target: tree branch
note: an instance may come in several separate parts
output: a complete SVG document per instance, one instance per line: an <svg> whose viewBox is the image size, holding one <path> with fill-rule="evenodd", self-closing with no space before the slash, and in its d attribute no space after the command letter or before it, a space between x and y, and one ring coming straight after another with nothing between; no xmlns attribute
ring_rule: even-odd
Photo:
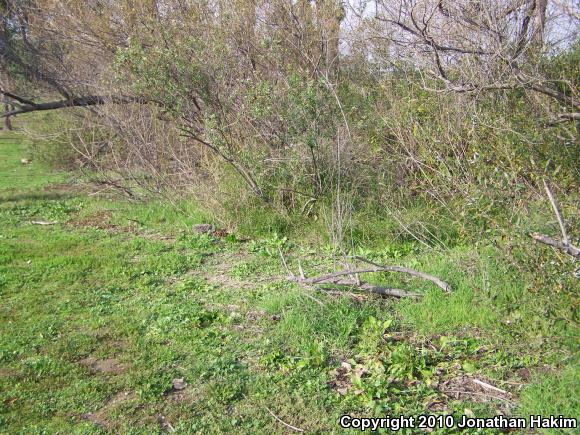
<svg viewBox="0 0 580 435"><path fill-rule="evenodd" d="M532 238L541 243L551 246L564 252L567 254L572 256L576 258L580 257L580 248L574 246L570 244L566 245L561 241L540 233L534 233L530 235Z"/></svg>
<svg viewBox="0 0 580 435"><path fill-rule="evenodd" d="M34 106L36 105L36 103L23 97L17 95L10 92L4 90L4 89L0 88L0 94L2 94L9 98L10 98L19 102L23 104Z"/></svg>
<svg viewBox="0 0 580 435"><path fill-rule="evenodd" d="M298 279L299 282L310 285L319 284L327 284L350 285L349 283L343 281L341 277L349 275L355 275L364 273L385 272L397 272L404 273L430 281L435 284L446 292L451 292L451 287L449 284L434 276L408 268L397 266L384 266L376 265L376 267L370 268L346 270L314 278L302 278ZM356 258L369 263L369 261L356 257ZM296 277L291 277L290 280L297 280Z"/></svg>
<svg viewBox="0 0 580 435"><path fill-rule="evenodd" d="M553 209L559 223L562 235L562 241L564 245L569 245L569 238L566 230L566 226L563 217L557 200L549 184L545 178L543 181L544 187Z"/></svg>
<svg viewBox="0 0 580 435"><path fill-rule="evenodd" d="M16 96L8 92L2 91L1 93L22 103L24 103L17 109L0 114L0 118L4 118L20 114L38 111L56 110L57 109L73 107L84 107L107 104L108 103L116 104L139 103L145 103L146 101L142 99L133 97L113 96L86 96L74 97L69 99L42 103L35 103Z"/></svg>

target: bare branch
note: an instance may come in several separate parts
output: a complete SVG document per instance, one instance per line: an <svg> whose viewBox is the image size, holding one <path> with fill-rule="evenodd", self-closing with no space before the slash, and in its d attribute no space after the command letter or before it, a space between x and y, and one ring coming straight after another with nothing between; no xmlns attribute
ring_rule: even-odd
<svg viewBox="0 0 580 435"><path fill-rule="evenodd" d="M0 118L8 117L20 114L38 111L44 111L75 107L84 107L107 104L108 103L118 104L137 103L145 103L142 99L131 97L107 96L82 96L64 100L55 101L44 103L37 103L29 102L22 105L17 109L1 114Z"/></svg>
<svg viewBox="0 0 580 435"><path fill-rule="evenodd" d="M570 244L566 245L561 241L539 233L534 233L530 235L532 238L541 243L546 244L562 251L569 255L570 255L576 258L580 257L580 248L574 246Z"/></svg>
<svg viewBox="0 0 580 435"><path fill-rule="evenodd" d="M553 209L559 223L562 234L562 241L564 245L569 245L569 238L567 234L566 227L559 205L546 179L543 180L544 187Z"/></svg>
<svg viewBox="0 0 580 435"><path fill-rule="evenodd" d="M4 89L0 88L0 94L2 94L23 104L26 104L32 106L36 106L36 103L23 97L17 95L10 92L4 90Z"/></svg>
<svg viewBox="0 0 580 435"><path fill-rule="evenodd" d="M311 285L325 284L342 285L349 285L356 286L362 289L381 293L384 288L361 282L360 279L343 279L344 276L355 276L364 273L389 272L397 272L404 273L430 281L435 284L446 292L451 292L451 286L447 283L436 277L428 274L411 269L399 266L381 266L359 257L354 257L360 260L376 266L371 268L352 269L333 273L314 278L296 277L295 276L288 278L292 281L298 282L302 284Z"/></svg>
<svg viewBox="0 0 580 435"><path fill-rule="evenodd" d="M421 278L432 282L442 289L446 292L451 292L452 290L450 285L437 277L420 271L416 271L412 269L399 266L384 266L380 265L362 257L354 257L358 260L372 265L376 267L385 271L398 272L409 274L413 276ZM364 273L362 272L356 272L359 273Z"/></svg>

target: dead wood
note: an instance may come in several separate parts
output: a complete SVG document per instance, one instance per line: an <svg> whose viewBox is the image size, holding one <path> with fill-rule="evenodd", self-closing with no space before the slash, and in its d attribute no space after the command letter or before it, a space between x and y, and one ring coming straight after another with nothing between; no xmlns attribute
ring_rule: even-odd
<svg viewBox="0 0 580 435"><path fill-rule="evenodd" d="M280 252L281 257L284 265L289 274L288 280L307 286L322 286L323 289L328 289L332 287L350 287L369 292L386 296L401 298L405 297L420 298L421 294L408 291L396 288L389 288L363 282L360 279L359 274L365 273L388 272L397 272L404 273L430 281L434 283L446 292L451 292L451 285L434 276L401 266L384 266L373 263L361 257L354 257L357 259L375 266L371 268L350 269L312 278L306 278L300 263L300 276L296 276L288 267L281 250ZM344 278L349 275L352 278Z"/></svg>
<svg viewBox="0 0 580 435"><path fill-rule="evenodd" d="M532 233L531 236L533 239L541 243L546 244L562 251L569 255L570 255L576 258L580 257L580 248L574 246L570 244L564 244L562 241L554 239L546 235L538 233Z"/></svg>
<svg viewBox="0 0 580 435"><path fill-rule="evenodd" d="M561 230L562 236L562 240L558 240L546 235L538 233L532 233L530 236L540 243L546 244L562 251L576 258L580 257L580 248L577 247L571 244L566 228L566 224L561 211L557 200L551 189L549 184L545 178L543 182L545 190Z"/></svg>
<svg viewBox="0 0 580 435"><path fill-rule="evenodd" d="M330 283L333 286L342 286L355 287L358 289L385 296L400 298L408 297L411 298L420 298L422 295L418 293L410 292L402 289L394 288L390 288L378 286L368 283L360 282L360 285L354 280L343 280L345 279L339 281Z"/></svg>
<svg viewBox="0 0 580 435"><path fill-rule="evenodd" d="M13 110L8 110L0 114L0 118L8 118L15 115L38 111L46 111L74 107L86 107L102 105L109 103L114 104L124 104L135 103L146 104L147 102L139 98L111 95L106 96L100 95L94 95L74 97L67 99L42 103L36 103L18 96L12 93L0 89L0 93L7 97L14 99L18 102L13 105L17 107Z"/></svg>
<svg viewBox="0 0 580 435"><path fill-rule="evenodd" d="M309 285L330 283L335 284L337 283L337 278L350 275L355 275L365 273L388 272L397 272L404 273L430 281L434 283L446 292L451 292L451 286L447 283L436 277L428 274L404 267L398 266L378 266L378 265L372 268L364 268L354 269L336 272L334 273L313 278L302 278L298 279L304 284L309 284ZM355 280L353 285L357 285Z"/></svg>
<svg viewBox="0 0 580 435"><path fill-rule="evenodd" d="M558 202L549 185L546 179L543 180L544 187L553 209L558 221L561 230L562 236L562 241L564 245L569 245L569 238L566 229L566 225L561 212Z"/></svg>
<svg viewBox="0 0 580 435"><path fill-rule="evenodd" d="M429 274L404 267L398 266L384 266L380 265L362 257L354 257L358 260L374 266L380 269L379 271L397 272L404 273L433 282L435 284L446 292L451 292L452 290L450 285L444 281L439 278Z"/></svg>

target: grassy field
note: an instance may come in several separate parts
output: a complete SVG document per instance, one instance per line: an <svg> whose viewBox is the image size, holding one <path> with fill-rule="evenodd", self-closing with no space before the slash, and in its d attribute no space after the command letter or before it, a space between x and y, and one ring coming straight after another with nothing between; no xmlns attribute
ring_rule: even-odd
<svg viewBox="0 0 580 435"><path fill-rule="evenodd" d="M538 274L515 268L493 245L459 246L438 252L405 241L362 252L368 257L384 263L406 265L441 277L452 285L454 291L447 295L431 284L388 274L377 280L425 294L421 301L384 299L364 294L341 294L304 289L288 282L278 254L281 249L294 271L299 258L310 276L333 268L331 253L275 234L259 239L243 239L235 234L214 237L195 234L191 224L204 222L204 214L188 203L180 213L160 203L132 203L101 194L71 174L52 172L39 163L21 164L28 151L19 135L4 135L0 137L0 427L1 433L99 433L216 432L265 433L292 431L285 423L311 433L342 432L337 421L343 413L364 416L452 413L478 416L548 414L580 417L577 353L578 331L574 279L553 276L550 249L539 247L547 267ZM493 385L500 390L484 388L473 380Z"/></svg>

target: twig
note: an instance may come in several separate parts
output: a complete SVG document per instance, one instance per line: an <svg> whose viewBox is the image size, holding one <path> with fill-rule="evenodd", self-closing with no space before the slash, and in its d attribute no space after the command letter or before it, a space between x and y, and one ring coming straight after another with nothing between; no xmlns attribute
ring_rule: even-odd
<svg viewBox="0 0 580 435"><path fill-rule="evenodd" d="M380 265L362 257L357 256L353 258L366 263L388 271L406 273L416 277L422 278L432 282L448 293L452 291L451 286L437 277L423 272L416 271L412 269L407 268L398 266L384 266Z"/></svg>
<svg viewBox="0 0 580 435"><path fill-rule="evenodd" d="M453 393L458 395L461 394L470 395L474 395L486 397L503 401L513 404L514 402L504 397L492 395L493 394L480 393L471 391L453 390L448 390L443 392L448 395L450 394L448 393Z"/></svg>
<svg viewBox="0 0 580 435"><path fill-rule="evenodd" d="M281 249L282 248L278 247L279 254L281 258L282 262L290 277L294 277L294 275L290 269L288 267Z"/></svg>
<svg viewBox="0 0 580 435"><path fill-rule="evenodd" d="M298 263L300 275L301 278L304 279L306 278L301 264L300 260L298 260Z"/></svg>
<svg viewBox="0 0 580 435"><path fill-rule="evenodd" d="M559 205L546 179L543 180L544 187L558 221L562 234L562 241L564 245L569 245L569 238L566 229L564 220L561 213Z"/></svg>
<svg viewBox="0 0 580 435"><path fill-rule="evenodd" d="M309 205L314 204L315 201L316 203L316 198L310 198L305 204L302 209L301 212L302 215L304 215L306 210Z"/></svg>
<svg viewBox="0 0 580 435"><path fill-rule="evenodd" d="M325 305L322 301L311 295L305 291L303 294L310 299L322 306L326 306Z"/></svg>
<svg viewBox="0 0 580 435"><path fill-rule="evenodd" d="M58 223L57 221L31 221L31 224L38 225L46 226L50 225L54 225Z"/></svg>
<svg viewBox="0 0 580 435"><path fill-rule="evenodd" d="M289 428L297 432L303 433L305 432L304 430L291 425L287 423L282 420L277 416L267 407L264 408L270 413L270 415L273 417L280 423Z"/></svg>

